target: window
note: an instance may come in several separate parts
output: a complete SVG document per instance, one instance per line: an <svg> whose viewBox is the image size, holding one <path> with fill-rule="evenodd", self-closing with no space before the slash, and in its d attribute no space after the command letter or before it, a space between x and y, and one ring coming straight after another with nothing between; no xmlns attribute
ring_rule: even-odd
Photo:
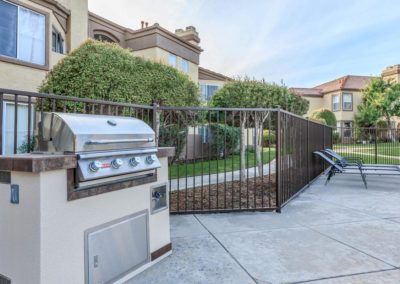
<svg viewBox="0 0 400 284"><path fill-rule="evenodd" d="M340 109L340 96L338 95L333 95L332 98L332 111L339 111Z"/></svg>
<svg viewBox="0 0 400 284"><path fill-rule="evenodd" d="M343 137L347 138L351 138L352 136L352 122L343 122Z"/></svg>
<svg viewBox="0 0 400 284"><path fill-rule="evenodd" d="M94 37L94 39L101 41L109 42L114 43L115 41L111 38L108 36L100 34L95 34Z"/></svg>
<svg viewBox="0 0 400 284"><path fill-rule="evenodd" d="M174 66L172 67L176 67L177 65L177 56L173 54L169 54L169 65Z"/></svg>
<svg viewBox="0 0 400 284"><path fill-rule="evenodd" d="M53 27L52 36L52 51L62 54L64 53L64 40L60 32L58 32L56 28Z"/></svg>
<svg viewBox="0 0 400 284"><path fill-rule="evenodd" d="M205 101L209 101L214 94L219 88L219 86L213 85L209 85L201 84L200 87L202 95L202 99Z"/></svg>
<svg viewBox="0 0 400 284"><path fill-rule="evenodd" d="M352 99L353 101L353 95L350 93L343 93L342 97L343 103L342 109L346 111L352 111L353 109L353 104Z"/></svg>
<svg viewBox="0 0 400 284"><path fill-rule="evenodd" d="M209 127L205 126L201 127L199 127L199 131L201 138L201 142L204 144L209 143Z"/></svg>
<svg viewBox="0 0 400 284"><path fill-rule="evenodd" d="M41 14L26 8L12 4L6 1L0 0L0 55L7 57L15 58L21 60L36 64L45 65L45 16Z"/></svg>
<svg viewBox="0 0 400 284"><path fill-rule="evenodd" d="M336 126L337 128L336 127L336 132L334 133L338 133L337 134L340 139L341 135L341 122L337 122Z"/></svg>
<svg viewBox="0 0 400 284"><path fill-rule="evenodd" d="M185 73L188 73L189 71L189 62L187 60L183 59L181 61L181 71Z"/></svg>
<svg viewBox="0 0 400 284"><path fill-rule="evenodd" d="M14 154L14 118L15 110L14 103L10 102L5 102L3 105L3 139L2 143L3 147L3 155L8 154ZM28 104L18 104L18 110L17 133L17 150L22 144L27 143L28 125ZM32 105L31 114L31 138L33 138L33 132L34 108Z"/></svg>

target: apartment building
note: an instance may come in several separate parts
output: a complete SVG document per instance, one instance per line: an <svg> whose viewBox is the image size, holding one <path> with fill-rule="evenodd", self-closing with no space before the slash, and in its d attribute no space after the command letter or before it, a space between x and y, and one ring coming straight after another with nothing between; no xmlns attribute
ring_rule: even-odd
<svg viewBox="0 0 400 284"><path fill-rule="evenodd" d="M199 45L200 41L199 35L195 27L191 26L171 32L165 29L156 23L151 25L143 21L139 22L141 27L136 30L124 27L88 11L88 4L86 0L0 0L0 88L35 92L43 81L48 71L67 54L89 38L105 41L114 42L125 48L129 48L134 55L165 64L169 64L188 75L190 79L199 84L205 102L230 78L199 66L202 49ZM3 143L3 154L12 153L14 121L14 102L5 95L5 101L3 105L3 131L2 135ZM21 97L18 106L18 114L21 118L18 122L18 146L22 143L29 129L27 124L28 106Z"/></svg>
<svg viewBox="0 0 400 284"><path fill-rule="evenodd" d="M49 70L67 53L78 46L87 39L88 19L88 12L87 1L77 0L61 0L57 2L53 0L0 0L0 87L5 88L32 91L36 91Z"/></svg>
<svg viewBox="0 0 400 284"><path fill-rule="evenodd" d="M206 102L210 100L216 91L222 87L227 82L232 80L231 78L219 73L200 67L199 68L199 85L201 90L202 96L202 100Z"/></svg>
<svg viewBox="0 0 400 284"><path fill-rule="evenodd" d="M362 101L362 91L370 82L375 77L369 76L364 76L348 75L319 85L311 88L289 88L290 91L306 99L310 102L310 106L306 116L309 117L315 112L321 109L329 109L335 114L337 121L337 126L348 128L353 126L354 119L355 115L358 111L358 106ZM396 82L400 82L400 65L394 65L386 68L382 73L383 78L387 80L392 80Z"/></svg>

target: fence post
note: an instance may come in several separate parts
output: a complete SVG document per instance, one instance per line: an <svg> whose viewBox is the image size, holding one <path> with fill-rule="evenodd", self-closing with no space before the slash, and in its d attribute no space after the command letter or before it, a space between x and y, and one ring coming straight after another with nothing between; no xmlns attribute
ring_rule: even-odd
<svg viewBox="0 0 400 284"><path fill-rule="evenodd" d="M280 179L281 169L281 112L280 107L277 112L276 134L276 202L277 210L276 210L279 214L281 211L281 203L280 199L281 189L281 183Z"/></svg>
<svg viewBox="0 0 400 284"><path fill-rule="evenodd" d="M310 156L311 156L309 144L310 134L309 130L310 122L308 116L307 119L307 174L308 186L310 183Z"/></svg>
<svg viewBox="0 0 400 284"><path fill-rule="evenodd" d="M1 91L0 94L0 155L2 155L3 151L3 95L4 95Z"/></svg>
<svg viewBox="0 0 400 284"><path fill-rule="evenodd" d="M152 105L153 107L153 111L152 115L153 115L152 127L155 133L155 143L158 147L159 134L160 124L160 119L159 106L157 103L153 103Z"/></svg>
<svg viewBox="0 0 400 284"><path fill-rule="evenodd" d="M378 160L377 155L378 155L377 146L377 129L375 126L375 132L374 130L375 134L374 132L375 136L375 140L374 138L375 142L375 164L378 164Z"/></svg>

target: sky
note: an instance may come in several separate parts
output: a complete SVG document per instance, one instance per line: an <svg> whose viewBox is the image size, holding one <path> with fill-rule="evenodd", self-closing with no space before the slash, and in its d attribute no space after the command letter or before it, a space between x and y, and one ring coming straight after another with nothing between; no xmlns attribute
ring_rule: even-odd
<svg viewBox="0 0 400 284"><path fill-rule="evenodd" d="M139 29L141 19L151 24L158 23L163 27L173 32L178 28L184 28L191 25L196 27L201 40L200 45L204 50L200 57L200 66L230 76L249 76L259 79L263 78L270 82L283 83L289 87L311 87L347 75L379 75L385 67L400 63L400 0L239 0L89 0L89 10L121 25L133 29Z"/></svg>

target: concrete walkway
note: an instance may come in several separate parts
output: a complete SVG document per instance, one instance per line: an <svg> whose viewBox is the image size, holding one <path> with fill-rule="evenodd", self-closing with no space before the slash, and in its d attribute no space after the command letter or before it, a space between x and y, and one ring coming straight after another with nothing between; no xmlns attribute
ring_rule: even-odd
<svg viewBox="0 0 400 284"><path fill-rule="evenodd" d="M171 180L170 185L170 190L173 191L180 189L193 188L201 185L205 186L209 184L214 184L232 181L240 180L240 169L235 171L229 171L225 173L213 174L209 175L197 176L185 178L175 179ZM271 173L275 173L276 169L276 163L274 159L270 163L264 164L263 169L264 176ZM253 167L246 170L246 174L248 178L253 178L256 172L258 174L258 167Z"/></svg>
<svg viewBox="0 0 400 284"><path fill-rule="evenodd" d="M340 283L400 283L400 179L393 177L369 177L369 190L364 190L361 180L351 176L336 176L328 186L323 186L324 176L318 180L297 198L283 209L282 213L239 213L172 216L171 232L173 243L173 254L148 270L140 274L128 283L160 283L164 284L191 283L315 283L323 284Z"/></svg>

